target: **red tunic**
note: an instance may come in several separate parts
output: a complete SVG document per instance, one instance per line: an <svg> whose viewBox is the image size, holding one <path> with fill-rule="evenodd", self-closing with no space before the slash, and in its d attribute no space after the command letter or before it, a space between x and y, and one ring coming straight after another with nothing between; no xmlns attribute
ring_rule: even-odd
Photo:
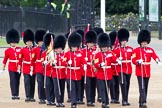
<svg viewBox="0 0 162 108"><path fill-rule="evenodd" d="M33 51L33 57L34 55L33 59L34 65L34 70L36 73L40 73L43 74L43 67L41 59L41 53L40 55L41 49L42 48L38 46L34 48Z"/></svg>
<svg viewBox="0 0 162 108"><path fill-rule="evenodd" d="M8 68L9 71L18 72L18 66L19 60L19 56L21 49L20 47L13 48L11 47L5 50L5 52L3 62L4 65L6 65L7 61L9 61Z"/></svg>
<svg viewBox="0 0 162 108"><path fill-rule="evenodd" d="M156 59L159 60L159 58L156 54L153 49L149 47L145 48L137 47L138 48L134 49L132 59L133 64L135 64L136 68L135 66L136 76L149 77L150 77L151 74L150 73L151 68L150 67L151 58L153 58L155 61ZM138 64L138 60L139 60L142 59L143 61L142 65L140 64Z"/></svg>
<svg viewBox="0 0 162 108"><path fill-rule="evenodd" d="M64 56L64 52L62 53L57 54L59 53L55 53L55 60L58 62L54 65L56 66L53 66L53 69L52 78L65 79L66 77L66 67L67 63L64 61L63 60Z"/></svg>
<svg viewBox="0 0 162 108"><path fill-rule="evenodd" d="M68 66L67 69L67 79L70 79L70 73L71 75L71 79L74 80L81 80L82 74L82 70L80 70L82 65L86 64L86 63L83 56L82 57L82 52L78 50L79 51L73 52L69 51L65 53L65 55L63 61L67 62L67 64L70 59L72 62L71 66Z"/></svg>
<svg viewBox="0 0 162 108"><path fill-rule="evenodd" d="M93 64L94 60L94 56L96 55L96 47L91 48L93 49L88 49L86 48L82 49L83 54L83 58L85 58L87 65L86 76L91 77L95 77L96 75L95 70L94 72L94 68L95 68ZM87 60L86 61L86 59L87 59ZM85 75L85 72L84 73Z"/></svg>
<svg viewBox="0 0 162 108"><path fill-rule="evenodd" d="M19 64L21 65L21 69L22 73L26 74L30 74L31 68L32 67L34 66L33 59L32 61L33 54L32 56L33 48L25 47L23 48L22 48L20 53L19 60ZM35 74L34 70L33 73L34 74Z"/></svg>
<svg viewBox="0 0 162 108"><path fill-rule="evenodd" d="M105 53L101 52L99 52L96 54L94 63L96 68L97 68L97 72L96 75L97 79L103 80L107 79L105 80L111 80L112 78L112 70L111 65L112 63L116 63L117 58L116 57L112 51L109 51ZM105 66L107 66L105 68L101 67L101 63L104 62L105 62Z"/></svg>
<svg viewBox="0 0 162 108"><path fill-rule="evenodd" d="M118 66L118 63L111 63L112 73L113 76L119 76L119 74L117 70ZM113 50L112 49L112 51L113 51Z"/></svg>
<svg viewBox="0 0 162 108"><path fill-rule="evenodd" d="M45 50L43 53L42 51L42 57L44 61L47 61L47 63L48 64L44 65L44 76L52 77L53 69L49 61L48 55L47 54Z"/></svg>
<svg viewBox="0 0 162 108"><path fill-rule="evenodd" d="M118 48L114 49L114 52L116 56L116 57L120 58L118 57L122 57L122 65L118 65L117 67L117 71L120 72L122 72L128 74L132 74L132 68L131 59L133 51L133 48L129 46L125 46L127 47L116 47Z"/></svg>

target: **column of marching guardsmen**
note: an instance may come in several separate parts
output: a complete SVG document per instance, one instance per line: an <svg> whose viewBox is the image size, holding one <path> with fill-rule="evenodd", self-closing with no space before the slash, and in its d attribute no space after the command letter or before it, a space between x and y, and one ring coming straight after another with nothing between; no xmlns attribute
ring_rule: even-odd
<svg viewBox="0 0 162 108"><path fill-rule="evenodd" d="M93 107L95 106L96 86L98 93L97 101L102 102L101 108L109 108L109 102L113 104L119 104L119 84L121 88L122 100L122 106L129 106L128 98L131 74L132 74L132 69L131 62L136 66L135 70L138 82L139 88L139 108L147 108L147 94L148 84L150 76L150 62L152 57L157 63L157 64L161 64L160 60L152 48L147 47L151 40L151 36L150 32L146 30L142 30L139 32L137 41L140 46L134 49L131 47L126 45L128 41L129 37L129 30L122 28L118 32L112 31L109 35L103 32L102 28L95 28L87 32L85 36L85 46L80 44L84 42L83 41L84 36L84 32L80 30L67 34L68 39L61 35L55 37L54 33L46 33L46 31L42 29L37 30L35 34L28 28L24 33L23 40L26 46L22 48L16 46L20 39L19 34L15 29L9 30L6 35L6 40L10 47L5 50L5 55L2 68L4 71L8 60L8 68L10 80L10 85L12 97L13 100L20 99L19 94L19 85L21 73L23 73L24 77L24 81L25 93L26 97L25 102L35 102L34 96L35 90L35 77L37 80L38 86L38 90L39 104L56 105L56 107L65 107L64 100L65 82L67 82L68 100L67 102L71 102L71 108L76 108L78 104L84 104L83 100L84 96L84 89L86 97L87 106ZM117 47L114 47L116 36L118 37L119 43ZM68 50L64 51L66 43L68 43ZM111 101L110 102L109 96L109 90L111 97ZM51 42L53 42L55 46L51 46ZM34 43L38 44L34 47ZM56 103L54 102L56 97Z"/></svg>

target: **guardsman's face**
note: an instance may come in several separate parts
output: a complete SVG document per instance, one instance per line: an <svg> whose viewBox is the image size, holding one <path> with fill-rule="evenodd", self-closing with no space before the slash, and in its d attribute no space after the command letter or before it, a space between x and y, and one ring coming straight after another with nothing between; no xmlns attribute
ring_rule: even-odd
<svg viewBox="0 0 162 108"><path fill-rule="evenodd" d="M72 52L73 51L77 51L78 49L78 47L71 47Z"/></svg>
<svg viewBox="0 0 162 108"><path fill-rule="evenodd" d="M123 40L125 41L121 41L120 43L122 47L125 47L127 42L128 41Z"/></svg>
<svg viewBox="0 0 162 108"><path fill-rule="evenodd" d="M39 45L40 47L43 45L43 41L39 41L38 43L38 47Z"/></svg>
<svg viewBox="0 0 162 108"><path fill-rule="evenodd" d="M148 46L148 43L146 41L142 41L144 42L141 42L141 47L145 47L144 48Z"/></svg>
<svg viewBox="0 0 162 108"><path fill-rule="evenodd" d="M95 44L93 43L87 43L88 48L93 48Z"/></svg>
<svg viewBox="0 0 162 108"><path fill-rule="evenodd" d="M31 42L30 40L26 42L26 44L28 47L32 47L33 45L32 40Z"/></svg>
<svg viewBox="0 0 162 108"><path fill-rule="evenodd" d="M16 47L17 43L10 43L11 48L12 47Z"/></svg>
<svg viewBox="0 0 162 108"><path fill-rule="evenodd" d="M57 48L54 50L58 53L59 53L64 49L60 48Z"/></svg>
<svg viewBox="0 0 162 108"><path fill-rule="evenodd" d="M107 52L109 49L109 47L103 47L101 48L102 52Z"/></svg>

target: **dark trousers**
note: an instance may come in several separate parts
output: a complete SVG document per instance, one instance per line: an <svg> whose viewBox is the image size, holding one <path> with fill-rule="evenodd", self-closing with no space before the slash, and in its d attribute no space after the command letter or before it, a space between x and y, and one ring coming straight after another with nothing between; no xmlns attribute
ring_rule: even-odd
<svg viewBox="0 0 162 108"><path fill-rule="evenodd" d="M68 79L66 79L66 84L67 84L66 88L67 88L68 99L70 99L71 94L70 93L70 82L69 84Z"/></svg>
<svg viewBox="0 0 162 108"><path fill-rule="evenodd" d="M121 89L122 97L122 102L126 102L124 101L128 102L128 97L130 82L131 74L127 74L123 73L120 73L119 76ZM123 74L123 84L122 81L122 74Z"/></svg>
<svg viewBox="0 0 162 108"><path fill-rule="evenodd" d="M80 96L81 98L81 80L77 81L75 80L71 80L71 93L70 91L71 97L70 95L71 99L71 105L76 105L77 101L79 98ZM69 86L70 84L70 80L68 80Z"/></svg>
<svg viewBox="0 0 162 108"><path fill-rule="evenodd" d="M110 86L110 92L111 98L113 101L113 99L118 101L119 99L119 76L113 76L112 82Z"/></svg>
<svg viewBox="0 0 162 108"><path fill-rule="evenodd" d="M40 73L37 73L36 76L37 76L38 90L38 95L39 99L46 99L45 91L44 84L44 75Z"/></svg>
<svg viewBox="0 0 162 108"><path fill-rule="evenodd" d="M138 76L137 78L139 87L139 92L140 94L139 99L139 103L146 103L147 99L147 92L148 88L149 78L146 78ZM142 79L143 81L143 88L142 85Z"/></svg>
<svg viewBox="0 0 162 108"><path fill-rule="evenodd" d="M61 79L53 78L54 88L54 92L56 97L57 103L63 103L64 102L64 98L65 84L65 79ZM60 93L59 91L60 88ZM59 83L58 84L58 82L59 82Z"/></svg>
<svg viewBox="0 0 162 108"><path fill-rule="evenodd" d="M82 75L81 84L81 97L80 97L77 99L83 101L84 95L84 81L85 77L83 76Z"/></svg>
<svg viewBox="0 0 162 108"><path fill-rule="evenodd" d="M54 88L53 80L52 77L50 77L46 76L46 85L45 83L46 90L45 88L46 92L46 97L47 101L51 102L55 102Z"/></svg>
<svg viewBox="0 0 162 108"><path fill-rule="evenodd" d="M97 80L99 85L99 90L101 94L102 103L107 105L108 103L109 105L109 98L108 94L111 81L112 80L106 80L106 83L105 80L98 80L100 79ZM106 85L107 82L107 87Z"/></svg>
<svg viewBox="0 0 162 108"><path fill-rule="evenodd" d="M95 103L96 87L96 78L94 77L86 77L86 94L87 102Z"/></svg>
<svg viewBox="0 0 162 108"><path fill-rule="evenodd" d="M97 89L97 95L98 93L97 99L101 98L101 94L99 89L99 85L98 80L96 85Z"/></svg>
<svg viewBox="0 0 162 108"><path fill-rule="evenodd" d="M35 77L36 75L29 76L31 75L27 74L24 74L24 81L25 89L26 97L33 98L34 98L35 88Z"/></svg>
<svg viewBox="0 0 162 108"><path fill-rule="evenodd" d="M10 83L11 92L12 96L19 96L19 92L20 78L21 74L20 74L17 72L9 71Z"/></svg>

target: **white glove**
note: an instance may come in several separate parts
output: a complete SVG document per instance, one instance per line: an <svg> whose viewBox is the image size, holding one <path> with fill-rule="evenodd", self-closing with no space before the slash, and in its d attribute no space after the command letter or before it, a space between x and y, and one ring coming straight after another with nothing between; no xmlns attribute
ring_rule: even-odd
<svg viewBox="0 0 162 108"><path fill-rule="evenodd" d="M88 70L87 69L87 65L85 63L83 67L84 71Z"/></svg>
<svg viewBox="0 0 162 108"><path fill-rule="evenodd" d="M55 60L54 59L53 64L56 64L57 62L57 60Z"/></svg>
<svg viewBox="0 0 162 108"><path fill-rule="evenodd" d="M120 62L123 58L121 57L119 57Z"/></svg>
<svg viewBox="0 0 162 108"><path fill-rule="evenodd" d="M21 73L20 66L19 64L18 66L18 70L16 71L20 74Z"/></svg>
<svg viewBox="0 0 162 108"><path fill-rule="evenodd" d="M88 57L85 57L85 60L88 61Z"/></svg>
<svg viewBox="0 0 162 108"><path fill-rule="evenodd" d="M30 69L30 73L29 73L32 77L33 73L33 67L31 65Z"/></svg>
<svg viewBox="0 0 162 108"><path fill-rule="evenodd" d="M159 61L155 63L159 64L157 65L162 65L162 63Z"/></svg>
<svg viewBox="0 0 162 108"><path fill-rule="evenodd" d="M144 63L143 62L143 60L141 59L136 61L140 64Z"/></svg>
<svg viewBox="0 0 162 108"><path fill-rule="evenodd" d="M46 59L43 63L43 65L46 65L47 64L47 60Z"/></svg>
<svg viewBox="0 0 162 108"><path fill-rule="evenodd" d="M99 65L102 67L105 66L105 62L103 62Z"/></svg>
<svg viewBox="0 0 162 108"><path fill-rule="evenodd" d="M31 77L33 74L33 72L28 73L30 74Z"/></svg>
<svg viewBox="0 0 162 108"><path fill-rule="evenodd" d="M122 61L118 59L117 62L120 66L122 63Z"/></svg>
<svg viewBox="0 0 162 108"><path fill-rule="evenodd" d="M19 70L16 71L20 74L22 72Z"/></svg>
<svg viewBox="0 0 162 108"><path fill-rule="evenodd" d="M68 63L70 66L72 64L72 60L69 60Z"/></svg>

